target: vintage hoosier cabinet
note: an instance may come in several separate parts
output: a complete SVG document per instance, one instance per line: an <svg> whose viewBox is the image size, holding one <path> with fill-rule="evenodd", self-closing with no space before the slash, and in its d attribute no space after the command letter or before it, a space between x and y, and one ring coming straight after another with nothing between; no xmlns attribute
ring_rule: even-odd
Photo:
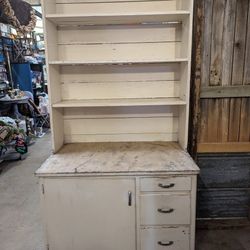
<svg viewBox="0 0 250 250"><path fill-rule="evenodd" d="M192 22L193 0L43 0L44 19L51 113L52 138L54 154L46 161L36 173L40 180L41 202L47 241L47 249L54 250L194 250L195 228L196 184L198 168L186 151L188 133L190 72L191 62Z"/></svg>

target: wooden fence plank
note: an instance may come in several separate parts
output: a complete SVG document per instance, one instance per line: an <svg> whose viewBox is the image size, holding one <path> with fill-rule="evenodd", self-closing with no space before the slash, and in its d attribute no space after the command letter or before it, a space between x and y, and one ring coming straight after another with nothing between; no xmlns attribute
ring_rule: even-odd
<svg viewBox="0 0 250 250"><path fill-rule="evenodd" d="M220 99L220 104L219 108L220 108L219 113L219 117L218 134L218 142L226 142L228 141L228 137L229 121L229 105L230 101L228 97L227 99Z"/></svg>
<svg viewBox="0 0 250 250"><path fill-rule="evenodd" d="M237 1L237 11L236 20L234 46L233 70L232 75L232 83L235 85L243 85L244 61L245 49L246 41L247 23L248 15L248 11L246 11L246 6L248 6L248 0ZM239 141L240 134L241 108L241 99L235 98L236 99L231 99L230 103L229 136L229 141L235 142Z"/></svg>
<svg viewBox="0 0 250 250"><path fill-rule="evenodd" d="M237 85L241 85L243 84L243 80L244 64L246 39L247 27L248 12L246 10L246 6L248 6L248 4L249 0L239 0L241 1L237 1L237 6L236 25L235 29L234 50L233 66L232 79L232 83L233 83Z"/></svg>
<svg viewBox="0 0 250 250"><path fill-rule="evenodd" d="M207 142L218 142L218 131L219 113L219 101L215 99L210 99L208 103L208 124L207 122L208 130L208 135Z"/></svg>
<svg viewBox="0 0 250 250"><path fill-rule="evenodd" d="M240 130L239 141L244 142L249 142L250 140L250 98L243 98L242 101L240 123Z"/></svg>
<svg viewBox="0 0 250 250"><path fill-rule="evenodd" d="M230 85L232 80L232 75L233 55L234 42L235 28L236 8L237 4L237 0L230 0L226 2L225 15L224 21L223 36L223 41L222 62L223 66L222 71L222 81L221 81L223 86L228 85Z"/></svg>
<svg viewBox="0 0 250 250"><path fill-rule="evenodd" d="M246 47L245 56L245 60L244 75L243 84L246 85L250 85L250 0L249 2L248 11L248 15L247 34Z"/></svg>
<svg viewBox="0 0 250 250"><path fill-rule="evenodd" d="M209 86L216 86L221 85L222 71L222 63L221 59L222 57L223 41L224 19L225 12L226 2L225 0L214 0L213 7L212 31L211 52L210 78ZM219 100L215 99L213 100L209 100L208 103L208 142L218 142L218 134L221 134L221 130L220 110L220 104Z"/></svg>
<svg viewBox="0 0 250 250"><path fill-rule="evenodd" d="M228 141L231 142L237 142L239 139L240 122L241 106L241 99L239 98L234 98L230 100L230 109L229 126L229 132Z"/></svg>
<svg viewBox="0 0 250 250"><path fill-rule="evenodd" d="M222 74L221 85L226 86L230 85L232 80L232 72L233 52L235 28L236 8L237 4L237 0L230 0L226 2L224 19L223 32L223 36L222 61ZM229 123L230 99L224 99L220 101L220 108L218 130L218 142L227 142L228 138Z"/></svg>
<svg viewBox="0 0 250 250"><path fill-rule="evenodd" d="M204 86L208 86L210 81L210 72L211 52L211 48L212 28L213 6L213 4L214 0L203 0L203 12L204 20L202 28L202 48L201 73L201 84L204 88Z"/></svg>
<svg viewBox="0 0 250 250"><path fill-rule="evenodd" d="M221 57L222 59L223 38L224 16L225 12L226 2L225 0L214 0L213 9L212 33L212 39L211 56L210 77L210 85L221 85L222 71L222 64Z"/></svg>

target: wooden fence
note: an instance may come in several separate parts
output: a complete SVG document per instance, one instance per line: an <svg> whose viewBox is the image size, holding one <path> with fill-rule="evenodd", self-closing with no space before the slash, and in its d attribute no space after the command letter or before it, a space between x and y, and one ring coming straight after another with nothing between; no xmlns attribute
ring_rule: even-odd
<svg viewBox="0 0 250 250"><path fill-rule="evenodd" d="M190 125L190 149L191 153L224 152L250 152L250 0L196 0L195 7L194 33L193 60L193 69L192 73L193 77L191 96L192 107Z"/></svg>

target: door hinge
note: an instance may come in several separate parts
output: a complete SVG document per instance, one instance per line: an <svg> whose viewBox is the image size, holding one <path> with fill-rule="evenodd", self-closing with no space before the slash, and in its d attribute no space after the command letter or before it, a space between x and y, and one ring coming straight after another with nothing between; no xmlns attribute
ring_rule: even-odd
<svg viewBox="0 0 250 250"><path fill-rule="evenodd" d="M45 192L44 184L42 184L42 194L46 193Z"/></svg>

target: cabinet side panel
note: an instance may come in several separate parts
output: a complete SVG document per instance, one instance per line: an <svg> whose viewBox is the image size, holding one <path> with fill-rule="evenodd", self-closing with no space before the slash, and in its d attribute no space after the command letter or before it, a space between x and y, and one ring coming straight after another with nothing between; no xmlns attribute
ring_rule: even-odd
<svg viewBox="0 0 250 250"><path fill-rule="evenodd" d="M43 21L44 27L45 43L46 63L48 78L48 91L50 100L50 104L57 102L61 100L59 68L58 66L50 66L48 62L51 60L55 60L58 56L58 48L57 43L58 45L57 29L56 25L44 18ZM64 141L63 134L63 119L62 110L56 110L50 107L50 117L52 132L52 148L55 153L62 147ZM43 13L47 14L55 12L55 0L44 0L42 4L43 8Z"/></svg>
<svg viewBox="0 0 250 250"><path fill-rule="evenodd" d="M179 122L180 126L179 127L179 142L183 149L187 150L188 136L189 115L190 101L190 91L191 69L191 62L192 46L192 42L193 20L193 0L190 0L190 12L191 12L190 16L183 24L182 41L183 45L182 46L183 52L181 52L187 54L188 61L187 63L183 63L182 66L181 70L182 74L181 75L181 79L180 96L185 100L186 100L187 105L185 107L181 107L179 117L180 115Z"/></svg>

